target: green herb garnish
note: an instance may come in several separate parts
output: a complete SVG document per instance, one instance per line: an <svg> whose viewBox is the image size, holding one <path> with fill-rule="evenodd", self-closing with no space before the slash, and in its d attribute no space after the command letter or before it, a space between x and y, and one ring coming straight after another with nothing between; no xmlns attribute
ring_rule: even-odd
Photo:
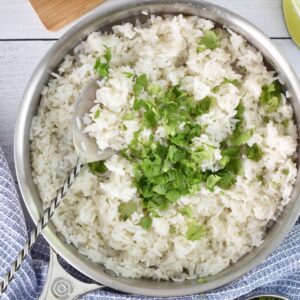
<svg viewBox="0 0 300 300"><path fill-rule="evenodd" d="M187 207L182 208L180 211L181 214L190 218L194 217L193 216L192 208L189 206L185 206Z"/></svg>
<svg viewBox="0 0 300 300"><path fill-rule="evenodd" d="M148 230L150 229L152 224L152 220L151 217L148 216L144 216L142 219L140 224L143 229Z"/></svg>
<svg viewBox="0 0 300 300"><path fill-rule="evenodd" d="M129 72L124 72L124 74L125 74L127 78L131 78L135 75L133 73Z"/></svg>
<svg viewBox="0 0 300 300"><path fill-rule="evenodd" d="M109 74L109 66L111 59L111 52L110 48L106 47L106 52L105 50L104 56L105 62L101 62L103 61L99 58L97 58L95 63L94 68L101 77L107 77Z"/></svg>
<svg viewBox="0 0 300 300"><path fill-rule="evenodd" d="M198 53L202 52L207 49L214 50L220 46L220 40L217 34L212 30L209 30L205 32L204 35L198 43L197 52Z"/></svg>
<svg viewBox="0 0 300 300"><path fill-rule="evenodd" d="M246 145L246 149L245 152L247 157L252 160L257 162L262 158L263 154L263 153L260 147L259 147L256 143L251 146Z"/></svg>
<svg viewBox="0 0 300 300"><path fill-rule="evenodd" d="M99 174L103 174L107 172L107 169L105 165L105 161L98 161L94 162L88 163L89 168L92 173L96 175Z"/></svg>
<svg viewBox="0 0 300 300"><path fill-rule="evenodd" d="M136 97L137 97L141 94L142 90L146 87L147 83L147 78L145 74L143 74L139 76L136 79L136 81L133 87L133 90Z"/></svg>
<svg viewBox="0 0 300 300"><path fill-rule="evenodd" d="M100 116L100 109L97 109L94 114L94 119L98 119Z"/></svg>
<svg viewBox="0 0 300 300"><path fill-rule="evenodd" d="M268 113L269 112L275 112L278 108L281 102L281 98L282 88L281 84L277 81L274 82L268 85L264 85L262 88L262 92L260 96L260 103L264 105L266 105Z"/></svg>
<svg viewBox="0 0 300 300"><path fill-rule="evenodd" d="M218 182L219 181L221 180L221 177L217 175L211 175L207 178L206 183L206 187L210 190L212 190L214 187Z"/></svg>
<svg viewBox="0 0 300 300"><path fill-rule="evenodd" d="M122 203L119 206L119 208L120 218L125 221L127 219L137 210L137 203L133 201L128 201L130 202Z"/></svg>
<svg viewBox="0 0 300 300"><path fill-rule="evenodd" d="M175 226L171 225L169 230L170 231L168 232L172 234L176 232L176 230Z"/></svg>
<svg viewBox="0 0 300 300"><path fill-rule="evenodd" d="M193 221L189 223L187 228L186 237L189 240L194 241L199 240L203 237L204 237L206 233L206 229L205 229L204 225L200 225L195 221Z"/></svg>
<svg viewBox="0 0 300 300"><path fill-rule="evenodd" d="M231 84L237 86L241 85L240 84L240 82L236 79L230 79L225 77L222 83L223 84Z"/></svg>
<svg viewBox="0 0 300 300"><path fill-rule="evenodd" d="M207 282L208 281L204 278L201 278L201 277L197 279L197 281L199 284L203 284Z"/></svg>

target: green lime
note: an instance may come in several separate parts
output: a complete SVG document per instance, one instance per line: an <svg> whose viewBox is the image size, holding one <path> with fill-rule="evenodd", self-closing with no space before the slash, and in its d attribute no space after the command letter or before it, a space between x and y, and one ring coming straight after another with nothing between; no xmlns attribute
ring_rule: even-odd
<svg viewBox="0 0 300 300"><path fill-rule="evenodd" d="M300 49L300 0L283 0L283 10L286 23L287 26L290 34L293 40Z"/></svg>

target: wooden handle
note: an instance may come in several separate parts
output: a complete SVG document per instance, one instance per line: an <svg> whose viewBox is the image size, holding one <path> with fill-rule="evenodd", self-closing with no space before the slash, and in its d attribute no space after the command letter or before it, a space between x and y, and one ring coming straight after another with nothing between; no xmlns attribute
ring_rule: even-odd
<svg viewBox="0 0 300 300"><path fill-rule="evenodd" d="M40 19L46 28L51 31L56 31L86 13L100 4L104 2L104 0L49 0L30 0L30 2L37 13Z"/></svg>

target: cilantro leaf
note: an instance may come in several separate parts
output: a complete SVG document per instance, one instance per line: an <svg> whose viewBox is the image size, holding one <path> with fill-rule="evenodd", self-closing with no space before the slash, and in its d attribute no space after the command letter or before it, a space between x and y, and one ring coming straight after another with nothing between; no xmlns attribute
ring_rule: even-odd
<svg viewBox="0 0 300 300"><path fill-rule="evenodd" d="M106 63L101 63L101 60L98 58L95 63L94 68L101 77L107 77L109 75L108 64Z"/></svg>
<svg viewBox="0 0 300 300"><path fill-rule="evenodd" d="M213 174L209 176L206 181L206 187L210 190L212 190L214 187L218 182L221 178L221 177L217 175L213 175Z"/></svg>
<svg viewBox="0 0 300 300"><path fill-rule="evenodd" d="M260 97L260 103L267 106L268 113L269 112L276 112L281 102L281 98L282 88L281 84L277 81L274 82L268 85L263 85L262 90Z"/></svg>
<svg viewBox="0 0 300 300"><path fill-rule="evenodd" d="M211 96L208 96L204 98L197 103L195 110L196 115L200 115L208 112L212 106L213 106L215 102L215 98Z"/></svg>
<svg viewBox="0 0 300 300"><path fill-rule="evenodd" d="M94 68L101 77L107 77L109 74L109 66L111 59L111 52L110 48L106 47L106 50L104 54L105 62L102 62L100 58L97 58L95 63Z"/></svg>
<svg viewBox="0 0 300 300"><path fill-rule="evenodd" d="M206 229L205 229L204 225L200 225L195 221L193 221L189 223L187 228L186 237L189 240L194 241L199 240L203 237L204 237L206 233Z"/></svg>
<svg viewBox="0 0 300 300"><path fill-rule="evenodd" d="M109 64L111 60L112 55L111 54L111 49L106 46L105 45L106 50L104 54L104 58L105 58L107 63Z"/></svg>
<svg viewBox="0 0 300 300"><path fill-rule="evenodd" d="M108 171L107 170L107 169L105 165L105 161L101 160L103 161L99 161L88 163L89 168L92 173L96 175L99 174L103 174Z"/></svg>
<svg viewBox="0 0 300 300"><path fill-rule="evenodd" d="M222 149L221 152L222 156L228 156L230 158L236 158L240 156L240 147L233 146L229 146L229 147Z"/></svg>
<svg viewBox="0 0 300 300"><path fill-rule="evenodd" d="M127 78L131 78L135 75L133 73L129 72L124 72L124 76L125 74Z"/></svg>
<svg viewBox="0 0 300 300"><path fill-rule="evenodd" d="M203 151L199 150L201 151L193 151L191 156L193 160L197 163L201 165L204 160L210 160L212 156L209 150L201 150Z"/></svg>
<svg viewBox="0 0 300 300"><path fill-rule="evenodd" d="M226 167L226 171L227 170L236 175L239 174L240 171L242 167L242 162L241 158L235 158L231 159L228 163Z"/></svg>
<svg viewBox="0 0 300 300"><path fill-rule="evenodd" d="M169 230L170 231L168 232L172 234L176 232L176 228L172 225L171 225Z"/></svg>
<svg viewBox="0 0 300 300"><path fill-rule="evenodd" d="M147 78L145 74L143 74L139 76L136 79L136 81L133 87L133 90L136 97L137 97L141 94L142 90L146 87L147 83Z"/></svg>
<svg viewBox="0 0 300 300"><path fill-rule="evenodd" d="M181 196L181 194L176 190L171 190L166 193L166 198L172 202L176 202Z"/></svg>
<svg viewBox="0 0 300 300"><path fill-rule="evenodd" d="M128 201L130 202L122 203L119 206L119 208L120 218L125 221L127 219L137 210L137 203L133 201Z"/></svg>
<svg viewBox="0 0 300 300"><path fill-rule="evenodd" d="M224 156L223 156L219 162L219 163L221 167L222 168L223 168L229 163L230 159L230 157L226 155Z"/></svg>
<svg viewBox="0 0 300 300"><path fill-rule="evenodd" d="M247 157L252 160L257 162L262 158L263 154L263 153L260 147L256 143L251 146L251 147L247 145L246 146L245 152Z"/></svg>
<svg viewBox="0 0 300 300"><path fill-rule="evenodd" d="M150 229L152 224L152 220L151 217L148 216L144 216L141 220L140 224L143 229L148 230Z"/></svg>
<svg viewBox="0 0 300 300"><path fill-rule="evenodd" d="M197 281L199 284L203 284L207 282L208 281L204 278L201 278L201 277L197 279Z"/></svg>
<svg viewBox="0 0 300 300"><path fill-rule="evenodd" d="M156 127L158 122L157 119L157 115L151 110L147 110L144 114L144 120L145 126L150 128L154 128Z"/></svg>
<svg viewBox="0 0 300 300"><path fill-rule="evenodd" d="M253 132L254 131L250 130L246 132L235 131L231 137L230 141L233 146L240 146L244 144L249 140L253 133Z"/></svg>
<svg viewBox="0 0 300 300"><path fill-rule="evenodd" d="M94 119L98 119L100 116L100 109L97 109L94 114Z"/></svg>
<svg viewBox="0 0 300 300"><path fill-rule="evenodd" d="M201 39L198 44L197 51L197 53L199 53L207 49L214 50L220 46L220 40L217 34L212 30L207 30L209 31L206 31Z"/></svg>
<svg viewBox="0 0 300 300"><path fill-rule="evenodd" d="M219 172L218 171L218 176L222 177L221 178L217 183L219 187L226 190L230 188L231 188L232 185L235 184L236 180L236 177L232 174L227 171L223 171L223 170Z"/></svg>
<svg viewBox="0 0 300 300"><path fill-rule="evenodd" d="M190 218L194 217L193 216L193 213L191 208L190 206L186 206L180 210L180 212L181 214Z"/></svg>
<svg viewBox="0 0 300 300"><path fill-rule="evenodd" d="M241 85L240 84L240 82L236 79L230 79L225 77L222 83L223 84L231 84L237 86Z"/></svg>
<svg viewBox="0 0 300 300"><path fill-rule="evenodd" d="M185 158L186 156L186 152L183 150L173 145L171 145L168 150L168 157L171 163L176 163L181 160Z"/></svg>

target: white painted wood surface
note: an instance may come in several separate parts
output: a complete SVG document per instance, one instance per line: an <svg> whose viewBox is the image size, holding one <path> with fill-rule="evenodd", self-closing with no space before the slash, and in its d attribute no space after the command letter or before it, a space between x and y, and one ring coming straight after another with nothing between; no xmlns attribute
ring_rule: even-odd
<svg viewBox="0 0 300 300"><path fill-rule="evenodd" d="M34 39L57 38L61 36L71 25L56 33L46 31L38 18L34 13L29 1L25 0L0 0L0 39ZM209 0L212 2L223 6L239 14L255 24L263 31L271 37L288 37L288 33L285 27L281 9L281 0ZM109 0L117 2L118 0Z"/></svg>
<svg viewBox="0 0 300 300"><path fill-rule="evenodd" d="M47 32L43 27L27 0L0 0L0 144L4 151L7 157L12 170L14 170L13 159L13 139L14 123L23 91L36 65L49 48L55 42L54 40L62 35L68 29L64 29L56 33ZM242 15L255 24L271 37L275 38L273 41L278 47L289 61L300 77L300 51L292 42L288 37L282 16L281 5L281 0L212 0L212 2L222 5Z"/></svg>

